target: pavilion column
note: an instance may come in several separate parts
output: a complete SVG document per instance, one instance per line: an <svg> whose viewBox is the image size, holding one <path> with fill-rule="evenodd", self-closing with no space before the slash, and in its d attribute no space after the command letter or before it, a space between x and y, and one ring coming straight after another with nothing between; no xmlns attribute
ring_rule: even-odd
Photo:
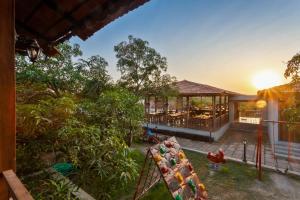
<svg viewBox="0 0 300 200"><path fill-rule="evenodd" d="M148 100L147 105L148 114L150 114L150 96L146 97L148 98L147 102Z"/></svg>
<svg viewBox="0 0 300 200"><path fill-rule="evenodd" d="M189 124L190 110L190 99L188 95L186 98L186 102L187 116L186 126L188 129Z"/></svg>
<svg viewBox="0 0 300 200"><path fill-rule="evenodd" d="M3 179L2 174L1 176L2 171L10 169L16 170L16 112L15 107L16 103L15 76L15 29L14 30L15 24L14 8L15 2L14 0L1 0L0 3L0 93L1 91L0 100L0 200L8 200L8 191Z"/></svg>
<svg viewBox="0 0 300 200"><path fill-rule="evenodd" d="M219 99L219 128L221 126L222 122L222 116L221 118L222 114L222 97L220 94Z"/></svg>
<svg viewBox="0 0 300 200"><path fill-rule="evenodd" d="M154 103L155 109L155 113L157 113L157 97L155 95Z"/></svg>
<svg viewBox="0 0 300 200"><path fill-rule="evenodd" d="M226 107L225 107L228 120L229 122L229 96L226 96Z"/></svg>
<svg viewBox="0 0 300 200"><path fill-rule="evenodd" d="M144 111L146 115L147 113L147 107L148 101L148 97L147 95L144 99Z"/></svg>
<svg viewBox="0 0 300 200"><path fill-rule="evenodd" d="M216 96L212 96L212 100L213 114L213 121L212 126L213 132L215 130L215 126L216 114Z"/></svg>
<svg viewBox="0 0 300 200"><path fill-rule="evenodd" d="M169 106L168 97L165 97L165 110L166 114L168 114Z"/></svg>

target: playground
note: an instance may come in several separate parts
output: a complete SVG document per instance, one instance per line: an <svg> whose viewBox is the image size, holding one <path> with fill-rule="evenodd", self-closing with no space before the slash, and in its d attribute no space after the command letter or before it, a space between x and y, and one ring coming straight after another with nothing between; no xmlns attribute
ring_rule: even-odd
<svg viewBox="0 0 300 200"><path fill-rule="evenodd" d="M253 164L255 163L256 149L255 133L246 133L239 130L230 130L218 143L210 143L186 139L178 137L176 141L184 149L184 153L191 164L195 173L199 178L200 182L204 185L208 194L208 199L299 199L300 193L298 189L300 185L300 177L294 175L297 169L298 163L278 162L282 164L277 168L272 167L271 158L271 152L267 153L269 144L266 137L264 141L262 161L263 167L261 179L259 181L259 173ZM161 180L155 183L149 184L152 187L147 188L147 178L143 180L143 173L148 175L152 173L145 172L145 166L151 163L144 162L141 166L141 177L136 184L134 198L139 191L141 193L140 197L133 199L172 199L172 188L170 189L170 183ZM148 155L152 150L154 146L157 150L158 154L163 155L163 152L160 152L161 145L166 143L166 136L148 133L148 142L135 146L135 149L139 149L147 159L151 160L151 155L148 159ZM248 149L246 154L243 153L243 141L247 140ZM225 151L226 162L218 161ZM158 168L164 170L159 159ZM213 167L215 162L218 162L218 168ZM142 192L139 188L145 181ZM241 162L245 155L247 162ZM221 148L225 150L221 152L217 150ZM283 170L288 168L292 172L286 173L289 170ZM153 143L159 143L159 139L161 143L156 145ZM161 178L165 176L163 171ZM156 162L156 157L152 155ZM282 160L277 158L277 162ZM173 169L175 172L180 170ZM175 177L177 173L173 173Z"/></svg>
<svg viewBox="0 0 300 200"><path fill-rule="evenodd" d="M276 172L268 170L264 170L262 182L257 180L257 172L255 167L230 161L227 161L226 164L222 165L218 171L214 171L210 169L210 164L205 155L190 151L184 151L187 157L192 164L199 178L204 184L207 190L209 199L220 199L224 200L228 199L279 199L298 199L300 195L300 191L298 189L300 186L300 178L293 176L280 174ZM145 194L142 199L147 200L153 199L162 200L172 199L167 188L162 181L157 184ZM146 147L143 145L136 145L135 148L143 151L143 155L145 155ZM134 186L131 194L123 198L123 200L131 199L135 191Z"/></svg>

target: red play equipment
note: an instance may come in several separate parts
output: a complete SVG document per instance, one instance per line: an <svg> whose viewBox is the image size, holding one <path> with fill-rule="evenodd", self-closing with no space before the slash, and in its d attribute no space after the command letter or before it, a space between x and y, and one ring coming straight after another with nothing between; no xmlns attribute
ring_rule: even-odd
<svg viewBox="0 0 300 200"><path fill-rule="evenodd" d="M223 163L227 162L226 161L224 157L224 151L221 149L219 149L218 153L216 153L208 152L207 158L212 162L216 164Z"/></svg>
<svg viewBox="0 0 300 200"><path fill-rule="evenodd" d="M293 126L297 129L299 129L300 127L300 123L298 122L277 121L271 120L261 120L260 124L259 124L257 133L256 156L256 167L258 171L258 179L262 181L262 166L263 161L262 157L264 154L265 149L264 138L267 137L267 133L264 132L264 125L271 125L269 131L271 131L269 137L271 137L271 141L270 141L272 157L274 161L274 168L279 172L284 173L286 174L290 169L293 170L291 166L295 163L299 163L299 161L295 160L295 158L293 155L293 147L292 145L295 141L296 134L295 131L290 131L288 128L285 132L287 137L285 142L287 143L287 155L285 159L281 157L281 159L277 154L277 145L275 141L275 128L279 129L281 127L279 126L285 127L289 127ZM280 159L280 163L277 161Z"/></svg>

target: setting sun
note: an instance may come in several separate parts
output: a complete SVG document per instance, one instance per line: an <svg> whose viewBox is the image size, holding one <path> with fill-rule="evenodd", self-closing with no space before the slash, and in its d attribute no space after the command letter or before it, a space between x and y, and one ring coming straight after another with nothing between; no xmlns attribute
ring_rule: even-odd
<svg viewBox="0 0 300 200"><path fill-rule="evenodd" d="M282 79L280 75L279 74L275 72L270 70L265 70L267 71L262 71L258 73L253 77L252 82L255 87L260 90L263 89L269 88L274 86L279 85L282 83Z"/></svg>

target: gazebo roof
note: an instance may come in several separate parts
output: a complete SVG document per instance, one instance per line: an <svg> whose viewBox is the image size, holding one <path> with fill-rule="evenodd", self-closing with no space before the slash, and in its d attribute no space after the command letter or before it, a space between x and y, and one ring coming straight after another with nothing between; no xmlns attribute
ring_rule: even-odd
<svg viewBox="0 0 300 200"><path fill-rule="evenodd" d="M212 96L225 94L230 95L234 95L239 94L234 92L233 92L215 87L209 85L197 83L185 80L181 81L178 81L176 84L176 88L177 88L180 95L185 96L201 96L201 95L205 96L212 95Z"/></svg>
<svg viewBox="0 0 300 200"><path fill-rule="evenodd" d="M15 0L16 19L15 20L16 33L20 36L26 37L37 40L39 44L46 52L50 53L53 46L68 39L73 36L77 36L84 40L85 40L97 31L117 18L138 7L149 0L119 0L115 1L109 0Z"/></svg>

